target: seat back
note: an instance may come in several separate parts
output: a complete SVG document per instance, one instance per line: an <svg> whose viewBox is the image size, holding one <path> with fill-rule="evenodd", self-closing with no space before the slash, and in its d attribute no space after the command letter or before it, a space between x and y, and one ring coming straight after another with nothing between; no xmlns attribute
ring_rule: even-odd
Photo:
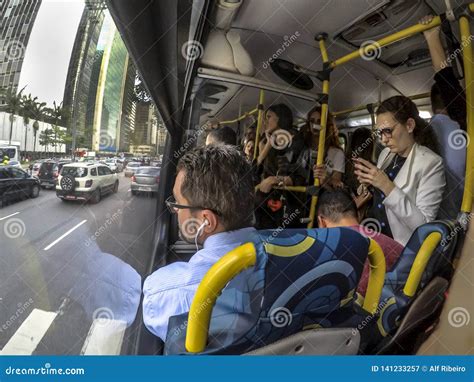
<svg viewBox="0 0 474 382"><path fill-rule="evenodd" d="M342 321L338 315L351 315L356 290L368 252L370 241L351 228L332 228L330 229L309 229L265 230L256 232L250 239L256 250L256 265L243 271L229 282L217 299L210 322L208 340L204 354L241 354L270 344L308 328L331 328L333 320ZM184 346L188 314L170 318L167 340L165 344L165 354L174 354L187 353Z"/></svg>
<svg viewBox="0 0 474 382"><path fill-rule="evenodd" d="M419 293L436 276L445 276L452 272L452 262L458 236L462 231L461 227L454 222L448 221L435 221L422 225L416 229L391 271L387 273L381 299L377 329L383 337L396 331L409 306Z"/></svg>

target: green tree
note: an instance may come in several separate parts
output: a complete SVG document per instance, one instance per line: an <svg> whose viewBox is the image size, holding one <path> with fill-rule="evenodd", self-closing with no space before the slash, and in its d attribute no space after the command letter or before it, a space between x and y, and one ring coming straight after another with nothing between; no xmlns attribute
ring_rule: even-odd
<svg viewBox="0 0 474 382"><path fill-rule="evenodd" d="M36 149L36 141L37 135L39 128L39 124L38 120L43 120L45 116L45 109L46 103L42 102L34 102L32 106L32 112L31 117L36 120L33 124L34 136L34 141L33 150L35 153ZM34 99L36 100L36 96Z"/></svg>
<svg viewBox="0 0 474 382"><path fill-rule="evenodd" d="M10 114L10 125L9 140L9 144L11 144L13 129L13 124L15 116L20 114L22 101L22 93L26 86L17 93L11 87L6 90L2 91L1 97L4 104L1 105L1 111L4 111Z"/></svg>
<svg viewBox="0 0 474 382"><path fill-rule="evenodd" d="M46 109L47 113L51 118L53 122L53 127L52 129L53 133L53 137L52 144L55 148L55 152L57 152L57 146L64 143L65 139L65 135L62 132L60 125L65 127L69 124L70 114L69 109L64 107L63 106L62 102L58 105L54 100L53 104L53 108Z"/></svg>
<svg viewBox="0 0 474 382"><path fill-rule="evenodd" d="M50 146L53 140L53 130L49 128L47 128L41 132L39 137L39 141L41 145L46 147L46 152L48 152L49 144Z"/></svg>
<svg viewBox="0 0 474 382"><path fill-rule="evenodd" d="M31 94L27 95L29 96L24 95L22 96L21 103L20 115L23 117L23 121L25 128L24 151L24 155L26 158L27 146L27 141L30 119L33 114L34 108L34 104L37 103L37 97L33 98Z"/></svg>

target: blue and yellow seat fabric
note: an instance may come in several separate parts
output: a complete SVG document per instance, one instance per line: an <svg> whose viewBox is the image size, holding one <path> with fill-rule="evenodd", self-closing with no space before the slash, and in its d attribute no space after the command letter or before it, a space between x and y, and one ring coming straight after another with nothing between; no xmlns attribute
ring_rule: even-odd
<svg viewBox="0 0 474 382"><path fill-rule="evenodd" d="M379 349L396 334L401 321L418 295L433 278L437 276L450 279L453 267L452 263L459 232L462 231L459 225L450 221L436 221L419 226L414 232L399 258L390 271L386 273L385 281L378 309L378 319L376 328L377 334L373 334L370 346L374 349Z"/></svg>
<svg viewBox="0 0 474 382"><path fill-rule="evenodd" d="M299 332L307 328L330 328L346 321L353 312L355 304L355 292L368 254L373 246L377 246L377 258L380 263L377 277L371 275L365 306L377 306L380 297L385 271L384 255L376 243L349 228L332 228L328 229L288 229L258 231L250 238L248 243L227 254L208 271L197 291L189 313L170 318L164 354L243 354Z"/></svg>

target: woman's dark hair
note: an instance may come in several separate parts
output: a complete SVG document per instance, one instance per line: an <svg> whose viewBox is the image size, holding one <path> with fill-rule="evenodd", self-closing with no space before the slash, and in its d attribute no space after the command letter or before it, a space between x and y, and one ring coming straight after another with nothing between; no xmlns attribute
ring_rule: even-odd
<svg viewBox="0 0 474 382"><path fill-rule="evenodd" d="M338 135L338 131L333 115L328 111L327 121L327 125L325 143L325 154L330 147L341 148ZM321 106L317 105L308 112L307 117L307 121L302 129L302 133L306 144L311 145L313 140L312 137L312 133L310 123L310 118L313 113L317 112L322 116L322 111Z"/></svg>
<svg viewBox="0 0 474 382"><path fill-rule="evenodd" d="M268 107L267 111L271 111L275 113L277 115L278 119L278 128L283 129L288 131L292 131L293 129L293 114L291 110L287 105L283 104L275 104L277 105L272 105Z"/></svg>
<svg viewBox="0 0 474 382"><path fill-rule="evenodd" d="M407 97L403 96L394 96L383 101L376 111L376 115L389 112L391 113L396 121L402 124L406 124L409 118L412 118L415 122L415 127L413 134L415 142L429 148L434 152L439 153L437 140L429 123L419 116L419 112L417 107L414 102Z"/></svg>
<svg viewBox="0 0 474 382"><path fill-rule="evenodd" d="M370 161L372 161L372 155L374 143L374 136L372 132L369 128L362 127L355 130L351 137L351 155Z"/></svg>
<svg viewBox="0 0 474 382"><path fill-rule="evenodd" d="M227 232L254 225L254 202L255 198L254 183L251 166L243 154L235 146L225 145L211 146L194 149L179 159L176 172L184 171L185 176L181 188L182 195L188 200L190 205L201 206L214 210L219 213L219 218Z"/></svg>

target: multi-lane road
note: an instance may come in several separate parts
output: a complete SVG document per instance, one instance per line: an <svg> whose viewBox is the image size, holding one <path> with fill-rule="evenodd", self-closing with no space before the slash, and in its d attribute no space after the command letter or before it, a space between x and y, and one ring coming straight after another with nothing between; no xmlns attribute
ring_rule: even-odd
<svg viewBox="0 0 474 382"><path fill-rule="evenodd" d="M5 354L15 353L52 354L72 354L87 353L98 336L107 335L108 331L119 333L133 321L139 304L141 283L151 255L156 217L156 199L145 196L132 196L130 190L130 179L120 174L119 192L105 197L96 205L60 201L53 190L42 190L39 197L10 204L0 210L0 350ZM106 351L114 352L123 340L115 337Z"/></svg>

